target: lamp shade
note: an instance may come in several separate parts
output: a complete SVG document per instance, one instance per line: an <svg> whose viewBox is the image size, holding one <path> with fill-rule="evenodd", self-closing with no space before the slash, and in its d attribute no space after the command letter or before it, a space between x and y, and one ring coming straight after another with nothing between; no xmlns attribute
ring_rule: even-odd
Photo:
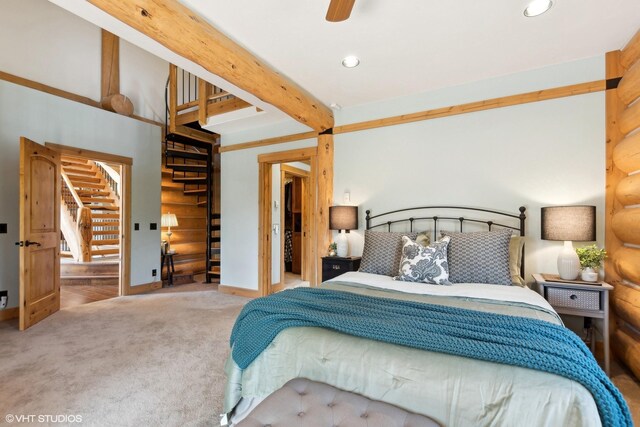
<svg viewBox="0 0 640 427"><path fill-rule="evenodd" d="M596 241L596 206L554 206L552 207L543 207L541 211L541 238L544 240L569 241Z"/></svg>
<svg viewBox="0 0 640 427"><path fill-rule="evenodd" d="M174 227L178 226L178 223L177 218L175 214L167 213L162 215L161 220L161 226L164 227Z"/></svg>
<svg viewBox="0 0 640 427"><path fill-rule="evenodd" d="M329 228L332 230L354 230L358 228L358 210L357 206L333 206L329 208Z"/></svg>

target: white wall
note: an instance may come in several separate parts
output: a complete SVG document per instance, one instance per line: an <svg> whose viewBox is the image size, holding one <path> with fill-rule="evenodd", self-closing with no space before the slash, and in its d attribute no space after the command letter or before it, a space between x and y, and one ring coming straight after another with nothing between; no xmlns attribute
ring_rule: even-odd
<svg viewBox="0 0 640 427"><path fill-rule="evenodd" d="M100 97L101 49L101 29L45 0L3 0L0 7L0 71L5 72L99 101ZM121 92L132 100L135 114L151 119L164 122L165 114L164 90L168 73L168 63L147 52L121 39L120 48L120 64Z"/></svg>
<svg viewBox="0 0 640 427"><path fill-rule="evenodd" d="M360 231L349 233L352 254L361 254L365 209L378 213L397 208L436 204L450 204L492 208L516 213L519 206L527 206L527 275L538 271L554 272L559 243L540 240L540 207L545 205L584 203L597 205L598 215L598 244L604 244L605 136L605 113L604 92L595 93L346 134L335 135L334 176L334 204L343 204L343 192L350 191L352 204L360 205ZM595 80L604 79L604 57L598 57L437 91L344 109L335 114L338 125ZM222 262L222 278L224 284L257 290L257 154L284 150L303 145L315 145L315 139L301 143L284 144L223 154L223 190L223 228L235 238L225 240ZM287 134L285 126L279 129L268 128L260 132L223 136L223 145ZM251 188L250 192L230 203L224 194L242 188ZM238 240L242 242L242 269L236 260Z"/></svg>
<svg viewBox="0 0 640 427"><path fill-rule="evenodd" d="M257 267L258 263L258 169L257 156L264 153L302 148L317 145L316 138L301 141L251 149L225 152L221 153L221 238L222 242L221 259L221 284L243 288L257 289L258 279ZM278 135L300 132L300 127L296 122L292 122L221 136L222 146Z"/></svg>
<svg viewBox="0 0 640 427"><path fill-rule="evenodd" d="M150 222L160 223L161 143L161 128L156 126L6 82L0 81L0 169L2 178L0 182L0 223L8 223L8 234L0 234L0 290L9 290L9 307L16 306L18 297L18 278L19 252L13 243L19 239L19 139L22 135L40 144L50 142L133 158L132 175L132 223L140 223L140 231L130 230L132 247L131 270L131 284L135 286L159 280L159 276L152 278L152 269L160 270L159 250L160 230L150 231Z"/></svg>

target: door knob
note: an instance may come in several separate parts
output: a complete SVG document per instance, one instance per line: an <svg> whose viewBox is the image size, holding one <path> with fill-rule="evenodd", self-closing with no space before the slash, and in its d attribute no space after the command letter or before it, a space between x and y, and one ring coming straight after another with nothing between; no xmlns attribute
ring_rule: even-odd
<svg viewBox="0 0 640 427"><path fill-rule="evenodd" d="M18 241L20 242L15 242L15 245L21 247L25 246L24 245L24 242L22 241Z"/></svg>
<svg viewBox="0 0 640 427"><path fill-rule="evenodd" d="M28 240L26 242L25 240L24 246L26 246L27 247L32 245L36 246L40 246L42 245L38 242L32 242Z"/></svg>

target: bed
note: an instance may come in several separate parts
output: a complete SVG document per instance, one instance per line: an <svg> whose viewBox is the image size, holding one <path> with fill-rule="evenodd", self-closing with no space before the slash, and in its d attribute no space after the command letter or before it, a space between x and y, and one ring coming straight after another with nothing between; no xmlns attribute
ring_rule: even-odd
<svg viewBox="0 0 640 427"><path fill-rule="evenodd" d="M445 426L492 425L551 425L574 426L631 425L628 410L621 396L593 361L582 343L572 343L580 360L585 359L596 385L552 372L537 369L536 363L547 366L544 360L530 364L498 363L503 354L516 358L530 350L506 346L501 350L487 337L476 349L493 353L492 357L479 357L471 350L458 354L449 341L456 342L456 332L447 339L418 348L416 335L406 342L378 339L376 331L394 323L402 307L409 306L426 310L433 319L416 327L420 330L440 321L439 309L463 323L470 334L482 325L474 320L478 316L497 322L516 320L524 325L523 334L537 333L526 329L556 328L563 323L549 304L538 294L515 280L515 276L524 276L524 248L518 243L519 250L508 252L510 283L504 286L491 283L494 276L478 274L486 283L460 282L444 286L397 280L365 263L365 254L371 259L371 242L367 234L363 257L364 271L346 273L322 284L319 289L299 290L303 293L311 293L303 303L304 307L317 302L319 313L325 311L336 296L345 299L342 306L328 317L338 321L319 327L305 320L272 332L265 345L255 350L249 360L238 357L242 340L235 326L232 338L234 348L226 366L228 381L225 396L224 411L233 415L232 420L239 421L265 398L294 378L307 378L428 416ZM367 210L366 231L383 228L385 233L399 233L413 237L404 239L400 258L395 248L381 252L388 265L403 265L408 246L427 222L433 244L444 240L448 233L458 241L483 233L462 229L466 226L489 228L487 232L514 230L517 236L525 236L525 208L514 214L484 209L436 206L397 210L374 216ZM370 316L359 328L373 324L365 334L343 329L343 324L349 324L355 315L347 311L362 301L395 310L386 323L379 323L377 315ZM618 413L617 419L608 413L611 402L603 406L601 397L594 398L593 388L605 387ZM404 328L413 323L410 313L407 323L397 322L398 331L388 332L394 336L404 336ZM447 253L451 274L454 270L451 244ZM273 299L285 298L272 306L287 305L286 294ZM289 322L288 312L297 312L288 308L281 311ZM484 268L479 264L471 268L480 272ZM318 302L325 293L328 301ZM460 211L480 215L470 217Z"/></svg>

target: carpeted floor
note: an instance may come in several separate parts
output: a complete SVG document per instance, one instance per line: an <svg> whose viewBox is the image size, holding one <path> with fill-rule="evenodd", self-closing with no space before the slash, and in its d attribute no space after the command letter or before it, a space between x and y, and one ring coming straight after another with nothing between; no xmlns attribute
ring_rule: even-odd
<svg viewBox="0 0 640 427"><path fill-rule="evenodd" d="M22 333L17 330L17 322L0 322L0 424L5 424L5 415L81 415L84 426L217 426L221 410L225 379L223 366L229 352L228 339L234 320L247 299L218 293L213 285L191 284L162 289L151 294L110 299L63 310ZM640 383L625 369L614 363L612 367L612 380L620 388L631 408L635 422L640 426Z"/></svg>
<svg viewBox="0 0 640 427"><path fill-rule="evenodd" d="M211 291L200 292L172 292L116 298L62 310L22 333L18 331L15 322L0 322L0 424L4 423L6 414L46 415L51 414L81 415L84 426L217 425L222 406L222 395L225 379L222 367L229 351L228 338L233 322L247 299Z"/></svg>

